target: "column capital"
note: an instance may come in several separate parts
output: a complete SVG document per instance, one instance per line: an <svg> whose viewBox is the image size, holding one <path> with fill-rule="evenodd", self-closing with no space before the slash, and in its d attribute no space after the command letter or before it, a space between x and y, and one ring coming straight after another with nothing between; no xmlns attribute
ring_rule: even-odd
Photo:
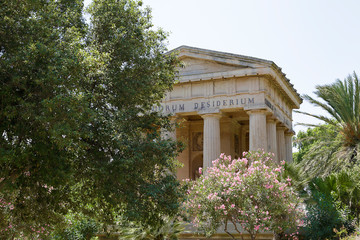
<svg viewBox="0 0 360 240"><path fill-rule="evenodd" d="M285 136L294 136L295 134L295 132L291 129L286 131L285 132Z"/></svg>
<svg viewBox="0 0 360 240"><path fill-rule="evenodd" d="M276 116L272 113L271 113L267 115L267 122L273 122L278 123L279 121Z"/></svg>
<svg viewBox="0 0 360 240"><path fill-rule="evenodd" d="M286 127L282 125L278 125L277 127L276 125L277 130L281 130L285 131L287 128Z"/></svg>
<svg viewBox="0 0 360 240"><path fill-rule="evenodd" d="M222 114L220 113L204 113L202 114L199 115L204 119L209 118L219 118L219 120L222 116Z"/></svg>
<svg viewBox="0 0 360 240"><path fill-rule="evenodd" d="M268 123L272 123L276 124L278 120L275 118L273 117L269 117L266 119Z"/></svg>
<svg viewBox="0 0 360 240"><path fill-rule="evenodd" d="M272 113L265 109L250 109L252 110L248 110L245 112L249 115L256 114L263 114L267 115Z"/></svg>

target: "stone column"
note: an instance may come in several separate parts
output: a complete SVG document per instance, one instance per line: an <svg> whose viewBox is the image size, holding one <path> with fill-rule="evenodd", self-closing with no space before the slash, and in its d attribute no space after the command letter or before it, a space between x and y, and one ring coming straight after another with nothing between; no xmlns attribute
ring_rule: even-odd
<svg viewBox="0 0 360 240"><path fill-rule="evenodd" d="M218 158L220 154L220 122L221 114L219 113L208 113L210 114L205 114L201 115L204 120L204 140L203 145L204 143L203 152L203 166L204 170L208 167L212 166L212 161Z"/></svg>
<svg viewBox="0 0 360 240"><path fill-rule="evenodd" d="M226 154L224 155L229 155L234 156L231 150L233 146L233 136L232 131L233 133L233 128L232 123L230 118L224 117L223 117L220 122L220 140L221 138L220 147L220 152Z"/></svg>
<svg viewBox="0 0 360 240"><path fill-rule="evenodd" d="M277 153L277 141L276 134L277 136L276 129L276 120L272 118L271 118L267 120L267 151L275 154L275 156L273 158L274 161L277 161L278 154Z"/></svg>
<svg viewBox="0 0 360 240"><path fill-rule="evenodd" d="M177 172L177 178L180 179L189 179L190 177L190 161L189 157L190 151L190 140L189 142L190 135L189 131L190 131L189 121L186 120L188 119L183 118L181 119L177 119L179 126L176 130L176 134L177 140L184 143L186 147L185 148L182 152L181 151L177 157L178 161L183 164L183 167L178 169Z"/></svg>
<svg viewBox="0 0 360 240"><path fill-rule="evenodd" d="M286 159L286 153L285 138L285 134L284 136L285 131L285 127L281 126L278 126L276 130L277 144L277 152L278 156L277 159L279 164L281 160L282 161Z"/></svg>
<svg viewBox="0 0 360 240"><path fill-rule="evenodd" d="M290 163L293 162L292 153L292 137L294 133L292 132L294 131L286 131L285 134L285 142L286 154L286 158L285 160Z"/></svg>
<svg viewBox="0 0 360 240"><path fill-rule="evenodd" d="M251 110L246 113L248 113L250 117L249 122L249 132L250 136L249 137L250 144L249 145L249 150L251 151L260 149L267 150L267 136L266 121L266 117L267 111L265 110Z"/></svg>

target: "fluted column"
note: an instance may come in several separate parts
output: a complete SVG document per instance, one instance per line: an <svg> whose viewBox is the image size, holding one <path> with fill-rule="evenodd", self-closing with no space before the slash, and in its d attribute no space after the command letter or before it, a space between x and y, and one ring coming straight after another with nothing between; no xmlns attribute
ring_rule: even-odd
<svg viewBox="0 0 360 240"><path fill-rule="evenodd" d="M281 161L282 161L286 159L286 154L285 137L284 133L285 131L285 127L280 126L276 128L277 145L277 149L278 159L277 157L278 163Z"/></svg>
<svg viewBox="0 0 360 240"><path fill-rule="evenodd" d="M178 157L177 155L177 160L184 165L180 168L177 171L177 178L180 179L189 179L190 177L190 166L191 166L189 157L190 151L189 143L190 144L189 138L190 138L189 134L190 126L189 121L186 120L188 119L182 118L181 119L177 119L177 122L179 126L176 130L176 134L177 140L183 142L187 147L183 149L183 151L179 153Z"/></svg>
<svg viewBox="0 0 360 240"><path fill-rule="evenodd" d="M233 133L234 131L234 127L232 124L232 119L225 117L223 117L220 122L220 136L221 140L220 145L220 152L226 154L224 155L229 155L234 156L232 152L231 151L234 145L234 137Z"/></svg>
<svg viewBox="0 0 360 240"><path fill-rule="evenodd" d="M261 149L267 150L267 136L266 119L267 111L265 110L251 110L246 113L248 113L250 117L249 122L249 142L250 142L249 146L249 150L251 151Z"/></svg>
<svg viewBox="0 0 360 240"><path fill-rule="evenodd" d="M285 132L285 142L286 154L286 158L285 160L290 163L293 162L292 153L292 137L294 133L292 131L289 131Z"/></svg>
<svg viewBox="0 0 360 240"><path fill-rule="evenodd" d="M277 151L277 141L276 134L277 136L276 129L276 120L272 118L271 118L267 120L267 151L273 153L274 153L275 156L273 158L274 161L277 161L278 156Z"/></svg>
<svg viewBox="0 0 360 240"><path fill-rule="evenodd" d="M208 114L205 114L201 115L204 120L204 140L203 145L204 143L203 152L203 168L205 169L211 166L212 166L212 161L218 158L220 154L220 122L221 114L219 113L212 113Z"/></svg>

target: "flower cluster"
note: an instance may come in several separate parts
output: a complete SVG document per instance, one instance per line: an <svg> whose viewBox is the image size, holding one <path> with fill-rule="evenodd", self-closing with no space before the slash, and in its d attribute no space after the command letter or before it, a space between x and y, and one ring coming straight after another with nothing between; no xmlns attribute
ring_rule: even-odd
<svg viewBox="0 0 360 240"><path fill-rule="evenodd" d="M250 234L251 238L255 239L257 233L261 231L274 231L278 233L282 233L286 230L287 237L292 238L296 238L296 231L293 233L288 231L295 227L301 214L297 207L300 200L291 187L291 179L283 180L281 178L284 162L279 166L275 164L271 157L272 155L268 153L258 151L256 152L244 153L244 158L232 159L222 153L219 158L213 161L213 166L205 170L205 174L191 184L187 193L188 197L185 206L186 212L192 220L194 225L209 234L214 233L218 228L224 224L233 223L239 234L246 232Z"/></svg>
<svg viewBox="0 0 360 240"><path fill-rule="evenodd" d="M16 224L14 224L9 216L12 214L7 214L14 210L14 205L11 203L0 197L0 238L2 239L3 237L10 238L10 236L14 236L15 234L19 235L20 239L23 239L23 235L19 229L21 229L21 227ZM47 236L51 233L47 230L51 227L47 223L46 226L30 226L31 235L35 237L37 239L42 239L39 237L43 236Z"/></svg>

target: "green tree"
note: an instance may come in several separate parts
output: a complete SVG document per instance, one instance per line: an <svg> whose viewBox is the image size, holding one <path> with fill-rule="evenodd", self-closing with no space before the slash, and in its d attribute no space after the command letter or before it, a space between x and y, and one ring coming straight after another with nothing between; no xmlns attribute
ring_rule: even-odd
<svg viewBox="0 0 360 240"><path fill-rule="evenodd" d="M54 240L93 240L97 239L96 235L98 232L98 227L99 227L95 220L87 218L81 215L77 216L71 213L66 215L66 219L67 227L64 229L59 230L61 231L53 231L51 239Z"/></svg>
<svg viewBox="0 0 360 240"><path fill-rule="evenodd" d="M307 128L306 132L302 131L299 132L294 139L294 145L299 150L293 154L294 160L294 167L298 169L300 175L306 175L308 179L321 176L327 176L327 175L342 169L344 164L338 157L340 157L336 154L341 148L343 143L338 131L333 125L325 124L311 128Z"/></svg>
<svg viewBox="0 0 360 240"><path fill-rule="evenodd" d="M171 129L168 119L155 112L151 112L151 107L162 99L166 91L170 90L174 81L178 62L175 56L166 54L166 32L152 29L150 9L141 7L141 2L130 0L95 0L89 8L90 25L83 20L83 0L34 0L22 1L6 0L1 2L0 15L0 201L9 205L0 205L0 229L14 229L13 234L37 235L37 229L50 228L63 222L65 214L70 210L94 217L103 223L111 224L118 215L126 216L130 220L139 221L145 225L159 224L163 219L162 215L172 215L177 211L179 194L178 183L174 174L176 165L175 158L178 146L175 142L162 139L159 129Z"/></svg>
<svg viewBox="0 0 360 240"><path fill-rule="evenodd" d="M334 228L339 229L342 225L340 215L335 206L334 201L329 190L324 182L321 178L316 178L311 181L309 185L309 189L311 198L307 201L306 206L306 214L304 232L306 239L316 240L323 239L332 239L335 234L333 230Z"/></svg>
<svg viewBox="0 0 360 240"><path fill-rule="evenodd" d="M320 165L325 166L329 169L338 171L346 167L351 167L357 162L360 157L358 153L360 146L360 84L356 73L352 74L342 81L338 80L333 84L318 86L316 88L315 95L320 99L318 100L308 95L302 97L314 105L321 108L327 112L330 116L319 115L301 112L302 113L314 117L323 121L328 125L328 130L322 131L321 127L314 130L315 135L317 135L316 143L312 144L311 149L308 153L306 164L311 166L316 165ZM323 174L329 174L331 171L324 171ZM322 133L326 133L328 135L321 136ZM315 131L320 131L320 134L316 134ZM310 136L312 130L307 134Z"/></svg>
<svg viewBox="0 0 360 240"><path fill-rule="evenodd" d="M324 178L314 178L309 183L307 189L309 196L306 201L307 205L307 213L305 231L309 239L319 239L330 238L334 236L334 228L339 230L342 226L346 228L346 232L349 233L353 232L359 224L360 204L360 189L358 171L359 169L353 172L344 170L338 173L333 173Z"/></svg>

